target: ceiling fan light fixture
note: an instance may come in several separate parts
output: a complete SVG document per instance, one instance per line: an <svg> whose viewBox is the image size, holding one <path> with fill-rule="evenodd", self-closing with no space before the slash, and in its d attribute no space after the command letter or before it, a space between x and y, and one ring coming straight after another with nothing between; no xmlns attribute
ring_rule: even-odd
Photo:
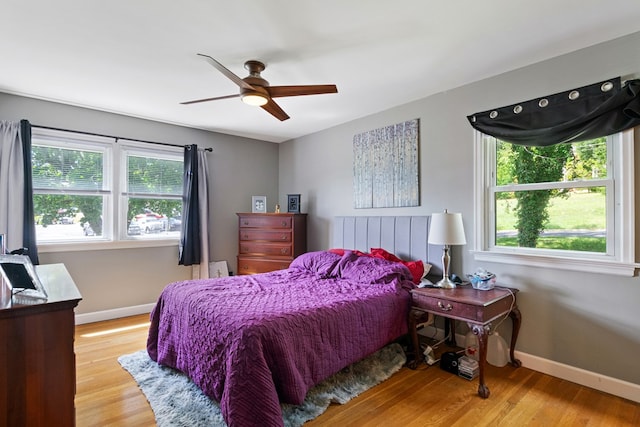
<svg viewBox="0 0 640 427"><path fill-rule="evenodd" d="M254 106L262 106L267 104L268 100L266 96L258 92L249 92L243 94L241 98L243 102L249 105Z"/></svg>
<svg viewBox="0 0 640 427"><path fill-rule="evenodd" d="M284 121L290 118L286 112L273 100L273 98L334 93L338 93L336 85L331 84L321 85L304 85L270 86L268 81L261 77L260 73L265 69L265 64L256 60L250 60L245 62L245 68L250 72L247 77L241 78L229 70L219 62L210 56L202 54L197 54L207 59L211 65L228 78L239 87L240 91L239 95L231 95L200 99L180 103L182 104L192 104L217 100L240 97L242 101L248 105L262 107L262 109L280 121Z"/></svg>

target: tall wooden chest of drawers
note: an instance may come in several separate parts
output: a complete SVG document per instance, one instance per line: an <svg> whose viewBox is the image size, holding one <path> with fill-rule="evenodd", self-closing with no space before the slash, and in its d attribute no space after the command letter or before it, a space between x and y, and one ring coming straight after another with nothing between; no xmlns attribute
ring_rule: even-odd
<svg viewBox="0 0 640 427"><path fill-rule="evenodd" d="M75 414L76 367L74 348L75 320L74 309L82 298L74 282L63 264L35 265L37 274L48 294L47 301L16 295L12 297L7 287L0 302L0 426L49 426L72 427L76 425Z"/></svg>
<svg viewBox="0 0 640 427"><path fill-rule="evenodd" d="M237 259L237 274L253 274L288 268L292 260L307 250L307 239L306 220L307 214L281 213L237 213L239 220L239 251Z"/></svg>

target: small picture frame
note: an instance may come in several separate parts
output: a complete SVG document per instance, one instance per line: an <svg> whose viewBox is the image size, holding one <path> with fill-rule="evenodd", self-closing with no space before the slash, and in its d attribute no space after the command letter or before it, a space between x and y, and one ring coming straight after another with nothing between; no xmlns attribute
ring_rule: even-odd
<svg viewBox="0 0 640 427"><path fill-rule="evenodd" d="M252 196L252 213L266 213L267 209L266 198L266 196Z"/></svg>
<svg viewBox="0 0 640 427"><path fill-rule="evenodd" d="M34 267L30 259L27 255L6 255L2 254L0 257L0 272L5 282L11 291L12 296L17 295L42 299L47 299L47 294L42 284L37 275Z"/></svg>
<svg viewBox="0 0 640 427"><path fill-rule="evenodd" d="M218 278L225 277L229 276L228 265L226 261L214 261L209 264L209 278Z"/></svg>
<svg viewBox="0 0 640 427"><path fill-rule="evenodd" d="M287 197L287 212L292 213L300 213L300 194L288 194Z"/></svg>

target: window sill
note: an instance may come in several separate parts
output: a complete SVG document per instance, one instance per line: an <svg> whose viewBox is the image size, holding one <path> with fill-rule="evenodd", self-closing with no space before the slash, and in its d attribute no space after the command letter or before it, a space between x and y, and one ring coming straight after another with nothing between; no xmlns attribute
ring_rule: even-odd
<svg viewBox="0 0 640 427"><path fill-rule="evenodd" d="M38 244L38 253L67 252L72 252L98 250L128 249L135 248L163 247L178 246L180 242L175 239L152 239L148 240L133 240L111 241L70 242L66 243L48 243Z"/></svg>
<svg viewBox="0 0 640 427"><path fill-rule="evenodd" d="M472 251L475 260L480 261L522 265L533 267L549 268L583 272L588 273L593 273L632 277L635 273L636 269L640 268L640 264L622 262L606 259L582 258L574 258L533 254L522 254L488 251Z"/></svg>

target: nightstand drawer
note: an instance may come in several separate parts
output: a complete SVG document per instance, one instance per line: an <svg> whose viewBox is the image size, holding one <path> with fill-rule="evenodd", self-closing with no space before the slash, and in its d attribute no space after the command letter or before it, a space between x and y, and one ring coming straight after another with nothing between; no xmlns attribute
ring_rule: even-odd
<svg viewBox="0 0 640 427"><path fill-rule="evenodd" d="M453 289L437 289L429 288L415 289L411 292L414 307L426 311L457 319L476 323L485 324L509 312L515 305L515 292L506 288L498 288L488 291L476 290L469 287L460 287Z"/></svg>
<svg viewBox="0 0 640 427"><path fill-rule="evenodd" d="M477 306L462 303L434 297L422 295L423 294L413 293L413 306L436 314L440 313L445 314L448 316L462 318L472 320L481 320L477 318Z"/></svg>

